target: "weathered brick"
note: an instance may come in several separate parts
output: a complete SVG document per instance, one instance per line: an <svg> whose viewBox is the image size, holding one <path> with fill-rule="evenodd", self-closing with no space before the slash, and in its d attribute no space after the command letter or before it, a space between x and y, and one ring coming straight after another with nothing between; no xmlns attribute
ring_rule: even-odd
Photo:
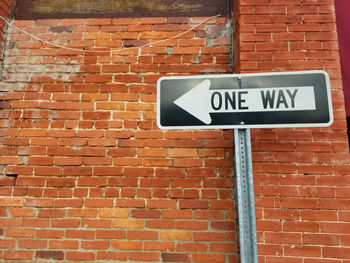
<svg viewBox="0 0 350 263"><path fill-rule="evenodd" d="M162 253L161 255L163 262L190 262L190 258L188 254L178 253Z"/></svg>
<svg viewBox="0 0 350 263"><path fill-rule="evenodd" d="M54 251L36 251L35 256L37 258L51 259L58 260L63 260L64 258L64 252L62 251L56 251L52 250Z"/></svg>

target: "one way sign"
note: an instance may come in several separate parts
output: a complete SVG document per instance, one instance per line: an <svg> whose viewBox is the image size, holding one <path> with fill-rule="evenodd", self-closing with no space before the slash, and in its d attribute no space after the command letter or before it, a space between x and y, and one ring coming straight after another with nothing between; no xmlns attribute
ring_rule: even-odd
<svg viewBox="0 0 350 263"><path fill-rule="evenodd" d="M296 72L244 74L213 75L170 77L160 78L157 85L157 125L163 129L211 129L218 128L222 129L243 128L303 127L318 127L331 125L333 119L329 80L327 73L323 71L302 71Z"/></svg>

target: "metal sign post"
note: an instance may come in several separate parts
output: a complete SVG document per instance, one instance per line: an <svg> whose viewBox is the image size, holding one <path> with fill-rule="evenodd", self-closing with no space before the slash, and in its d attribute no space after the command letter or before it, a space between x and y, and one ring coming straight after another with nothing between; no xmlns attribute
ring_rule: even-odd
<svg viewBox="0 0 350 263"><path fill-rule="evenodd" d="M254 189L253 177L251 144L250 129L234 129L235 155L236 178L236 182L239 226L240 250L241 263L258 263L257 244L256 231L255 212ZM239 76L238 81L239 90L242 88L242 80Z"/></svg>
<svg viewBox="0 0 350 263"><path fill-rule="evenodd" d="M239 226L240 249L241 263L257 263L258 261L256 231L255 215L254 192L253 176L252 163L251 146L250 129L234 129L235 149L236 177L237 199L238 206Z"/></svg>

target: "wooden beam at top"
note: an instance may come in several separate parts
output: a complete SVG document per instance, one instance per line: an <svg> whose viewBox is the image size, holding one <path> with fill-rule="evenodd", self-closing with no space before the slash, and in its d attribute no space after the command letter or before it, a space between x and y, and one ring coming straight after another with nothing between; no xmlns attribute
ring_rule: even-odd
<svg viewBox="0 0 350 263"><path fill-rule="evenodd" d="M157 17L162 16L166 17L183 16L211 16L220 14L224 16L230 15L230 2L233 0L22 0L17 3L15 15L15 19L36 19L59 18L115 17Z"/></svg>

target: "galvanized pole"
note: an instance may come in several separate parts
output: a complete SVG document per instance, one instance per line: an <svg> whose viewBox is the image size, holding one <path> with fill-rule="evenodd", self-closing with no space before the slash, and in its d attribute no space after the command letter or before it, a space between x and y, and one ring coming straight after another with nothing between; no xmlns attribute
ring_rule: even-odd
<svg viewBox="0 0 350 263"><path fill-rule="evenodd" d="M235 145L235 152L236 174L237 200L238 204L239 226L240 250L241 263L258 263L257 249L256 228L255 216L254 193L253 175L252 164L251 146L250 129L234 129Z"/></svg>
<svg viewBox="0 0 350 263"><path fill-rule="evenodd" d="M252 161L251 144L250 129L234 129L235 151L236 178L236 182L238 209L239 227L240 249L240 253L241 263L258 263L257 246L256 229L254 195L254 189L253 176ZM241 88L241 78L238 79L239 84L239 88Z"/></svg>

